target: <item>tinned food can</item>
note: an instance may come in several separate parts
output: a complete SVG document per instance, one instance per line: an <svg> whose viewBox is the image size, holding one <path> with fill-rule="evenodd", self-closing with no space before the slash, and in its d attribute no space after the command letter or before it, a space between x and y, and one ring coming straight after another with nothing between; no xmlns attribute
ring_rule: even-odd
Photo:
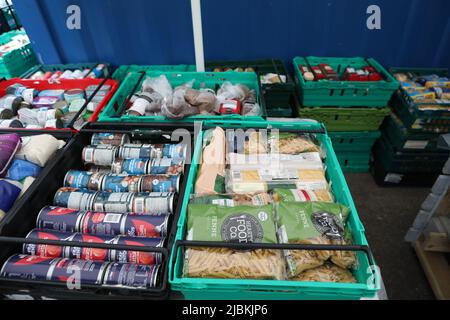
<svg viewBox="0 0 450 320"><path fill-rule="evenodd" d="M139 192L173 192L177 193L180 189L180 183L181 179L180 175L145 175L141 177Z"/></svg>
<svg viewBox="0 0 450 320"><path fill-rule="evenodd" d="M102 184L101 190L109 192L140 192L141 176L122 174L109 174L104 176Z"/></svg>
<svg viewBox="0 0 450 320"><path fill-rule="evenodd" d="M75 170L69 170L66 174L64 180L64 186L66 187L79 188L85 188L87 189L89 185L89 180L90 180L93 173L91 172Z"/></svg>
<svg viewBox="0 0 450 320"><path fill-rule="evenodd" d="M15 254L7 259L2 268L0 272L0 276L5 278L27 280L45 281L49 279L56 263L64 258L56 258L40 256L36 256L23 254Z"/></svg>
<svg viewBox="0 0 450 320"><path fill-rule="evenodd" d="M106 212L121 213L128 212L132 211L133 200L136 194L135 193L119 192L115 192L99 191L97 195L93 204L93 210L99 212Z"/></svg>
<svg viewBox="0 0 450 320"><path fill-rule="evenodd" d="M78 259L98 261L114 261L111 255L111 249L96 248L84 247L79 247L74 244L65 248L65 257L72 259ZM76 233L72 235L71 241L76 242L93 243L97 243L110 244L114 243L115 238L113 236L99 235L95 235L80 233Z"/></svg>
<svg viewBox="0 0 450 320"><path fill-rule="evenodd" d="M143 192L141 193L137 193L133 199L132 206L130 212L152 214L168 214L173 213L175 197L175 193L169 192Z"/></svg>
<svg viewBox="0 0 450 320"><path fill-rule="evenodd" d="M91 138L91 145L107 145L120 146L126 144L130 142L130 138L128 134L116 133L108 133L104 132L106 133L94 133Z"/></svg>
<svg viewBox="0 0 450 320"><path fill-rule="evenodd" d="M177 160L170 158L162 158L158 159L153 159L147 164L146 173L149 174L170 174L174 175L183 173L184 169L184 160Z"/></svg>
<svg viewBox="0 0 450 320"><path fill-rule="evenodd" d="M111 167L111 172L117 174L125 173L127 174L142 175L147 173L147 169L150 163L150 160L146 159L116 159L113 163Z"/></svg>
<svg viewBox="0 0 450 320"><path fill-rule="evenodd" d="M156 287L158 283L158 278L160 266L158 265L144 265L114 262L107 267L105 274L103 284L106 286L139 288L143 289Z"/></svg>
<svg viewBox="0 0 450 320"><path fill-rule="evenodd" d="M65 257L65 246L52 245L44 244L40 244L24 243L23 248L23 253L29 255L41 256L46 257L60 258ZM53 230L39 229L34 229L30 231L26 237L26 239L47 240L51 240L70 241L73 237L73 233Z"/></svg>
<svg viewBox="0 0 450 320"><path fill-rule="evenodd" d="M129 236L134 237L162 238L167 236L168 222L169 216L164 214L157 215L135 214L133 213L123 214L120 224L120 234Z"/></svg>
<svg viewBox="0 0 450 320"><path fill-rule="evenodd" d="M118 147L110 145L97 145L95 146L87 146L83 148L82 154L82 158L85 163L90 163L101 166L111 166L117 156L118 151Z"/></svg>
<svg viewBox="0 0 450 320"><path fill-rule="evenodd" d="M75 232L78 230L81 223L84 215L87 211L81 211L76 209L72 209L61 207L47 206L42 208L37 217L36 226L39 229L46 229L67 232Z"/></svg>
<svg viewBox="0 0 450 320"><path fill-rule="evenodd" d="M79 232L94 235L105 235L112 236L121 235L122 233L121 223L123 219L124 214L120 213L112 213L98 212L89 211L85 215L79 229Z"/></svg>
<svg viewBox="0 0 450 320"><path fill-rule="evenodd" d="M128 250L124 250L112 249L112 256L114 261L125 263L131 263L149 265L162 264L162 254L157 252L149 252ZM154 237L156 238L120 236L116 236L114 243L120 245L127 245L157 248L163 247L164 243L164 238Z"/></svg>
<svg viewBox="0 0 450 320"><path fill-rule="evenodd" d="M95 199L97 195L97 192L92 190L75 188L68 187L64 187L57 190L54 197L54 205L56 206L69 208L79 210L92 210L93 205Z"/></svg>
<svg viewBox="0 0 450 320"><path fill-rule="evenodd" d="M111 262L104 262L88 260L74 259L63 258L55 263L51 272L47 279L52 281L65 282L68 284L72 284L75 289L77 284L82 285L100 285L102 284L106 269Z"/></svg>

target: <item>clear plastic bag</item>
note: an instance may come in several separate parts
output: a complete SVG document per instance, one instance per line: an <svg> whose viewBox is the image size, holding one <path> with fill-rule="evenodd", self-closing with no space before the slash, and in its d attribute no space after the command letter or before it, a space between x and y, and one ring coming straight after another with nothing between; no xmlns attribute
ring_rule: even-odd
<svg viewBox="0 0 450 320"><path fill-rule="evenodd" d="M357 283L356 279L350 271L330 263L325 263L324 265L311 269L305 271L290 280L298 281L321 282L327 282L350 283Z"/></svg>
<svg viewBox="0 0 450 320"><path fill-rule="evenodd" d="M161 75L161 76L154 78L149 77L144 80L142 87L142 91L151 93L154 91L160 94L164 98L169 96L173 93L172 87L165 75Z"/></svg>
<svg viewBox="0 0 450 320"><path fill-rule="evenodd" d="M285 279L285 266L281 251L279 250L260 249L248 251L238 251L226 248L189 248L186 250L183 274L184 277L209 278L236 279L259 279L280 280Z"/></svg>

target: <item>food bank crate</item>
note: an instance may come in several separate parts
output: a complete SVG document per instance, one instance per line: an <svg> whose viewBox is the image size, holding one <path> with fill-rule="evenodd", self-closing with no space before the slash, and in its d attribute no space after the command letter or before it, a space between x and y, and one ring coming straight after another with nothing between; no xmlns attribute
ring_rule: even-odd
<svg viewBox="0 0 450 320"><path fill-rule="evenodd" d="M269 128L278 128L281 132L286 131L310 133L315 133L327 152L326 164L327 168L327 177L332 183L332 188L337 201L349 207L351 211L348 220L348 225L353 234L356 246L351 248L357 250L358 267L355 273L358 283L329 283L276 280L219 279L199 278L188 278L182 276L184 253L183 247L200 246L214 246L247 249L257 248L284 249L295 247L297 249L317 249L317 245L306 247L301 245L259 244L241 244L217 242L193 242L184 240L187 209L190 194L194 193L194 185L201 157L203 132L198 135L192 163L178 226L175 245L172 251L169 269L169 280L172 285L172 290L181 292L188 299L250 299L254 300L273 299L358 299L362 297L373 297L380 288L380 277L377 268L368 268L374 264L365 235L365 230L359 218L351 196L330 141L322 125L315 123L307 122L287 123L265 122L246 124L237 122L224 125L223 128ZM205 122L205 128L214 128L215 122Z"/></svg>
<svg viewBox="0 0 450 320"><path fill-rule="evenodd" d="M77 63L73 64L51 64L47 65L41 64L35 66L31 68L19 77L27 80L34 74L39 71L44 72L42 73L48 72L52 72L70 70L70 71L90 69L89 73L87 74L85 78L95 69L95 67L101 64L105 65L104 73L100 75L96 78L105 78L109 77L110 73L110 68L109 64L103 63Z"/></svg>
<svg viewBox="0 0 450 320"><path fill-rule="evenodd" d="M116 124L114 128L93 123L89 128L81 131L69 143L66 149L56 157L39 182L30 192L28 201L24 201L10 213L9 219L0 222L0 266L13 254L21 252L23 243L39 243L55 245L74 245L74 242L49 240L41 240L35 241L23 239L31 229L35 228L37 216L42 208L47 205L52 205L55 193L63 184L67 171L72 169L83 170L82 151L85 146L91 144L92 135L97 132L128 133L135 140L143 141L143 143L184 143L193 145L193 127L187 125L181 126L184 130L182 134L173 135L173 131L180 128L180 126L173 127L167 126L152 126L135 124L133 127ZM129 250L152 252L160 252L163 256L163 262L159 271L157 284L154 288L140 289L121 287L109 287L97 285L81 285L81 289L68 289L65 283L49 281L20 280L4 278L0 278L0 295L5 297L11 294L18 294L27 295L39 300L43 297L57 299L164 299L168 297L169 290L167 282L167 266L182 202L187 179L183 177L180 186L179 196L170 219L165 243L163 248L157 248L130 246L121 246L114 244L109 244L85 242L76 243L77 246L93 248ZM189 163L185 163L184 172L189 172ZM186 157L191 156L188 150Z"/></svg>
<svg viewBox="0 0 450 320"><path fill-rule="evenodd" d="M94 112L87 112L82 116L84 121L91 122L97 121L98 116L110 99L111 99L118 88L118 85L116 81L107 78L101 79L82 79L78 80L70 79L64 79L56 81L23 79L15 78L0 82L0 97L4 96L8 87L14 84L21 84L26 87L36 89L40 91L45 90L58 90L81 89L85 90L87 87L92 85L97 86L97 88L90 97L87 98L85 103L69 125L69 128L73 128L76 122L78 122L82 113L97 92L104 85L108 85L111 87L109 91L98 105Z"/></svg>
<svg viewBox="0 0 450 320"><path fill-rule="evenodd" d="M318 107L321 106L338 106L342 107L353 106L360 106L379 107L386 106L390 98L399 85L395 78L390 74L375 60L371 58L366 59L361 57L351 58L311 57L295 57L293 61L297 84L300 94L300 103L304 106ZM300 70L300 65L309 66L320 65L318 64L325 63L331 66L338 75L342 75L347 67L358 68L365 66L373 66L383 79L379 81L333 81L329 80L309 81L305 81Z"/></svg>
<svg viewBox="0 0 450 320"><path fill-rule="evenodd" d="M269 73L272 73L285 76L287 80L283 83L279 83L267 84L261 84L264 96L268 116L274 117L281 114L284 117L291 112L291 97L295 92L295 85L286 68L282 60L278 59L263 59L261 60L247 60L225 61L211 61L206 63L206 66L209 71L214 71L215 68L232 68L228 72L234 72L236 68L240 68L244 69L249 67L254 69L259 77Z"/></svg>
<svg viewBox="0 0 450 320"><path fill-rule="evenodd" d="M439 135L438 133L416 132L412 132L404 126L402 121L394 114L391 114L388 118L387 116L381 128L381 129L397 151L405 151L412 152L414 151L421 152L425 151L430 152L446 152L443 150L438 148L437 143Z"/></svg>
<svg viewBox="0 0 450 320"><path fill-rule="evenodd" d="M385 117L391 112L388 107L378 108L365 108L353 107L343 108L325 107L319 108L301 107L299 110L299 118L305 118L314 119L325 124L328 131L374 131L378 130Z"/></svg>
<svg viewBox="0 0 450 320"><path fill-rule="evenodd" d="M357 131L353 132L327 132L332 142L334 151L338 153L345 151L350 152L367 152L369 153L376 139L380 137L381 133L378 131L366 132L362 132Z"/></svg>
<svg viewBox="0 0 450 320"><path fill-rule="evenodd" d="M152 71L150 72L132 73L128 75L121 85L116 93L99 117L99 121L104 122L128 122L132 123L139 122L163 122L176 123L191 122L207 120L229 120L258 121L263 120L265 113L264 100L261 94L260 85L255 73L235 73L230 72L224 73L202 72L172 72ZM146 77L158 77L162 75L166 76L173 88L184 84L192 80L195 80L193 87L195 89L203 88L218 89L224 82L229 81L233 84L243 84L256 91L256 99L261 108L261 116L243 116L238 114L218 115L198 115L188 116L179 120L168 119L164 116L160 115L156 116L136 116L124 114L128 104L133 94L139 91Z"/></svg>
<svg viewBox="0 0 450 320"><path fill-rule="evenodd" d="M20 76L26 71L37 64L37 59L32 47L30 43L26 45L6 53L0 57L0 78L4 78L8 79Z"/></svg>
<svg viewBox="0 0 450 320"><path fill-rule="evenodd" d="M368 172L369 170L370 150L366 153L356 152L336 152L336 156L343 172Z"/></svg>
<svg viewBox="0 0 450 320"><path fill-rule="evenodd" d="M123 65L117 68L112 75L112 79L116 80L118 83L122 83L125 78L131 73L142 72L160 71L169 72L179 72L196 71L195 65L180 64L178 65Z"/></svg>
<svg viewBox="0 0 450 320"><path fill-rule="evenodd" d="M433 152L408 152L396 151L387 138L383 135L380 139L378 139L374 146L374 153L376 156L377 161L381 162L386 171L400 173L437 173L441 172L444 165L448 158L448 154L440 152L439 153Z"/></svg>

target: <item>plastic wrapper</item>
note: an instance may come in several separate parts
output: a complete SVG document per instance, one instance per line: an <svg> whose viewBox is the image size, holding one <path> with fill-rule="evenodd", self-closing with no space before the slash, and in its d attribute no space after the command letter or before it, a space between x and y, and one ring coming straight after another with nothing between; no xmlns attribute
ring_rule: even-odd
<svg viewBox="0 0 450 320"><path fill-rule="evenodd" d="M260 249L248 251L238 251L226 248L187 248L185 256L183 275L185 277L208 278L239 279L257 279L280 280L285 279L285 265L283 260L281 250L276 250Z"/></svg>
<svg viewBox="0 0 450 320"><path fill-rule="evenodd" d="M320 149L316 142L309 136L296 134L294 133L280 132L277 134L270 133L269 137L270 149L271 153L288 154L298 154L308 152L319 152Z"/></svg>
<svg viewBox="0 0 450 320"><path fill-rule="evenodd" d="M187 103L193 107L198 108L198 113L203 114L210 114L214 112L215 102L216 104L216 98L213 91L208 89L198 90L191 89L187 89L184 98Z"/></svg>
<svg viewBox="0 0 450 320"><path fill-rule="evenodd" d="M149 77L145 79L142 85L142 91L146 92L151 93L154 91L158 93L163 97L167 97L171 95L173 90L171 85L165 75L161 75L161 76L155 78L151 78Z"/></svg>
<svg viewBox="0 0 450 320"><path fill-rule="evenodd" d="M220 194L216 195L194 196L190 201L191 204L206 204L219 205L231 207L243 205L251 205L258 206L271 204L272 202L271 196L267 193L258 193L254 194Z"/></svg>
<svg viewBox="0 0 450 320"><path fill-rule="evenodd" d="M15 159L12 163L8 171L7 176L8 179L16 180L20 180L24 179L29 176L37 178L40 173L42 169L41 167L37 165L27 161L18 159Z"/></svg>
<svg viewBox="0 0 450 320"><path fill-rule="evenodd" d="M320 202L281 202L276 205L277 210L278 228L278 237L280 243L321 244L333 244L333 241L343 241L345 238L345 223L349 212L348 208L339 204ZM326 250L286 250L285 252L288 268L289 277L295 277L304 271L321 265L331 258L334 252ZM345 261L341 256L338 260Z"/></svg>
<svg viewBox="0 0 450 320"><path fill-rule="evenodd" d="M19 135L14 133L10 134L4 134L0 135L0 177L2 177L6 174L8 169L12 162L16 153L21 147L21 139Z"/></svg>
<svg viewBox="0 0 450 320"><path fill-rule="evenodd" d="M275 188L272 192L272 197L275 202L285 201L302 202L314 201L327 202L334 202L333 197L331 193L327 190L315 190L293 189Z"/></svg>
<svg viewBox="0 0 450 320"><path fill-rule="evenodd" d="M331 252L331 261L338 266L342 268L351 269L357 266L356 251L340 251L336 250ZM350 231L346 227L344 238L342 239L334 239L330 242L335 245L349 245L353 244L352 236Z"/></svg>
<svg viewBox="0 0 450 320"><path fill-rule="evenodd" d="M65 142L57 139L51 135L47 134L38 135L29 137L22 137L22 148L16 153L15 158L25 160L33 163L41 167L45 166L47 162L54 153L65 145Z"/></svg>
<svg viewBox="0 0 450 320"><path fill-rule="evenodd" d="M355 283L357 282L355 278L351 272L345 269L330 263L325 263L324 265L311 269L305 271L295 277L290 280L302 281L315 282L326 282L349 283Z"/></svg>
<svg viewBox="0 0 450 320"><path fill-rule="evenodd" d="M201 162L195 186L195 190L196 194L210 194L225 193L225 177L225 133L223 129L217 126L215 129L205 132L203 144L202 162Z"/></svg>

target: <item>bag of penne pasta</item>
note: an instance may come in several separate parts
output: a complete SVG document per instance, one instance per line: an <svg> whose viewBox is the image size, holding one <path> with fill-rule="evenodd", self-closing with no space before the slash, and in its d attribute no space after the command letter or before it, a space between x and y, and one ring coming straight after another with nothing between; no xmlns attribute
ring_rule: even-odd
<svg viewBox="0 0 450 320"><path fill-rule="evenodd" d="M344 241L345 237L345 223L350 210L346 207L339 204L323 202L280 202L276 204L278 224L278 237L280 243L315 244L332 244L336 241ZM297 276L306 270L318 267L322 265L334 255L334 251L324 250L285 250L285 255L288 268L288 276L292 278ZM343 261L341 255L338 260Z"/></svg>

